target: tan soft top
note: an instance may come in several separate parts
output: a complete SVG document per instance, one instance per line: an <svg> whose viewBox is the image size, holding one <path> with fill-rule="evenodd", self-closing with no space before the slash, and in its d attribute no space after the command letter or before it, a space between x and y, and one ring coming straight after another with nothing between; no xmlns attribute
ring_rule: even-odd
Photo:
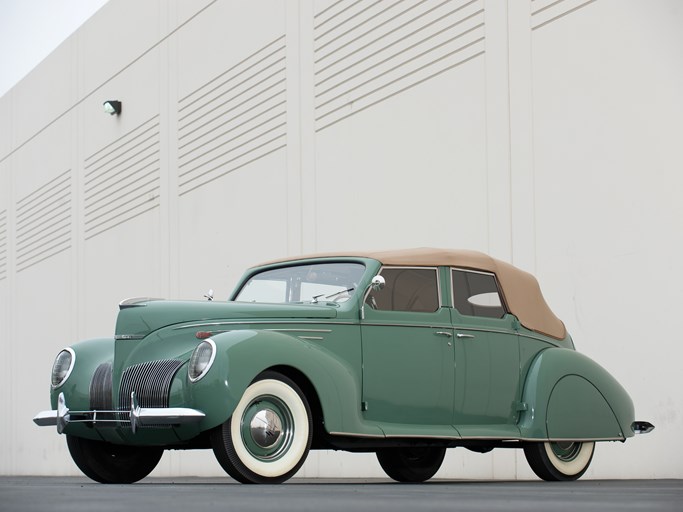
<svg viewBox="0 0 683 512"><path fill-rule="evenodd" d="M566 338L566 330L562 321L554 315L544 299L537 281L534 276L509 264L477 251L424 248L370 252L351 252L316 254L283 259L276 262L292 261L309 258L332 257L361 257L375 259L387 266L447 266L492 272L496 275L501 287L504 298L509 309L526 328L560 339Z"/></svg>

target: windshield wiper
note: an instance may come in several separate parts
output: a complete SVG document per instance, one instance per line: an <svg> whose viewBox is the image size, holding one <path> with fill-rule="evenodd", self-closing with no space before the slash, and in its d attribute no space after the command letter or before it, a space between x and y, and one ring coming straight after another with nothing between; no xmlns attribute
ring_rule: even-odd
<svg viewBox="0 0 683 512"><path fill-rule="evenodd" d="M336 292L329 295L321 294L314 296L311 301L313 304L318 303L318 299L323 296L325 299L329 299L337 296L341 294L350 292L356 289L352 287L347 289Z"/></svg>

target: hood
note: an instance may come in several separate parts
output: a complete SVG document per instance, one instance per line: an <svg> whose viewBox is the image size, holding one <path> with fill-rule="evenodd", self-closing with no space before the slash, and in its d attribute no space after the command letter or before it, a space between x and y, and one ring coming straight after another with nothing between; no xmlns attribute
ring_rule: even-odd
<svg viewBox="0 0 683 512"><path fill-rule="evenodd" d="M205 301L168 301L156 299L140 299L121 303L116 325L115 334L117 339L141 339L150 333L167 326L185 323L211 320L218 321L226 321L262 319L284 319L292 318L321 319L336 318L336 307L323 304L275 304Z"/></svg>

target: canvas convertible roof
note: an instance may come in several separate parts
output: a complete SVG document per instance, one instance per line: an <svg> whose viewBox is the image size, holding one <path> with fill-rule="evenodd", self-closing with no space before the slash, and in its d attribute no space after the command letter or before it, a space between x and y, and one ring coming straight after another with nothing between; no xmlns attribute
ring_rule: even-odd
<svg viewBox="0 0 683 512"><path fill-rule="evenodd" d="M320 257L361 257L375 259L387 266L447 266L492 272L496 275L508 308L526 328L559 339L565 338L566 330L562 321L554 315L542 295L539 284L534 276L507 263L477 251L424 248L391 251L330 253L309 255L277 260L281 262Z"/></svg>

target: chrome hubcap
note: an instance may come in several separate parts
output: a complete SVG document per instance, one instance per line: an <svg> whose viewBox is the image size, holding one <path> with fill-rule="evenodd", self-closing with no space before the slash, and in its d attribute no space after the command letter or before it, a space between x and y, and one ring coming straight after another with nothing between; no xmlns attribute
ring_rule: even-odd
<svg viewBox="0 0 683 512"><path fill-rule="evenodd" d="M279 441L283 434L282 429L282 422L279 416L272 409L264 409L257 412L252 419L250 423L251 437L256 444L262 448L268 448L273 446Z"/></svg>
<svg viewBox="0 0 683 512"><path fill-rule="evenodd" d="M277 460L288 451L293 441L294 433L294 421L289 407L279 398L271 395L262 395L255 399L247 406L241 419L241 436L245 447L254 458L266 462Z"/></svg>
<svg viewBox="0 0 683 512"><path fill-rule="evenodd" d="M581 449L582 443L572 442L551 442L551 448L554 454L561 460L565 462L569 462L575 459Z"/></svg>

